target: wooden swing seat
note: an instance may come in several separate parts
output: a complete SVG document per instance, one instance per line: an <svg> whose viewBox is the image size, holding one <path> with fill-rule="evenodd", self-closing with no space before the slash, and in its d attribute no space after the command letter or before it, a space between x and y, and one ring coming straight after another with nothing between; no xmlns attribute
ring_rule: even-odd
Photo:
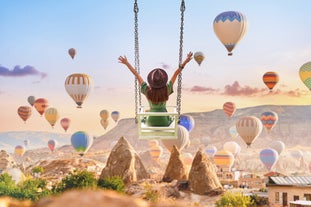
<svg viewBox="0 0 311 207"><path fill-rule="evenodd" d="M145 111L144 107L140 107L139 113L137 113L138 125L138 131L139 139L177 139L178 135L178 113L175 106L173 107L167 107L169 108L173 108L173 111L169 112L151 112ZM171 124L168 126L148 126L146 122L149 116L169 116L173 120Z"/></svg>

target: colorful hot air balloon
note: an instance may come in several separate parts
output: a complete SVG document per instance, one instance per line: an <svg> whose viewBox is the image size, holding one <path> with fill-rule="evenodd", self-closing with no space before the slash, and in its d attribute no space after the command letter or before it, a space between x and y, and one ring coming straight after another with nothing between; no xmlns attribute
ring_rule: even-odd
<svg viewBox="0 0 311 207"><path fill-rule="evenodd" d="M75 102L77 104L77 108L82 108L82 104L89 94L92 88L92 81L91 77L86 74L82 74L76 73L77 74L72 74L67 77L65 81L65 88L67 92Z"/></svg>
<svg viewBox="0 0 311 207"><path fill-rule="evenodd" d="M239 135L244 141L247 145L248 146L249 146L255 141L262 131L262 122L257 117L251 116L246 116L239 119L236 124L237 131Z"/></svg>
<svg viewBox="0 0 311 207"><path fill-rule="evenodd" d="M210 145L206 147L205 152L211 159L217 152L217 150L216 146Z"/></svg>
<svg viewBox="0 0 311 207"><path fill-rule="evenodd" d="M266 129L268 133L269 133L276 124L278 120L278 116L277 113L276 113L272 111L269 111L262 113L260 117L260 119L263 125Z"/></svg>
<svg viewBox="0 0 311 207"><path fill-rule="evenodd" d="M266 72L263 76L262 78L264 83L269 89L271 92L272 90L278 82L279 81L279 77L277 73L275 72L273 72L269 71L271 72Z"/></svg>
<svg viewBox="0 0 311 207"><path fill-rule="evenodd" d="M69 54L72 59L74 59L74 58L76 54L76 49L72 48L71 47L68 51Z"/></svg>
<svg viewBox="0 0 311 207"><path fill-rule="evenodd" d="M181 156L184 163L184 164L189 166L192 165L193 159L193 155L190 153L183 153Z"/></svg>
<svg viewBox="0 0 311 207"><path fill-rule="evenodd" d="M56 108L51 107L49 108L45 111L45 117L48 122L49 122L52 127L53 128L56 122L59 118L59 116L58 112Z"/></svg>
<svg viewBox="0 0 311 207"><path fill-rule="evenodd" d="M223 148L226 152L227 151L231 152L234 156L235 157L237 156L240 151L241 148L239 144L233 141L228 141L230 142L225 142L223 146Z"/></svg>
<svg viewBox="0 0 311 207"><path fill-rule="evenodd" d="M277 151L273 149L269 148L265 149L264 149L260 151L260 159L267 169L270 171L276 163L279 157L279 155Z"/></svg>
<svg viewBox="0 0 311 207"><path fill-rule="evenodd" d="M55 149L57 144L57 141L53 139L50 139L48 142L48 148L52 151L50 152L54 152Z"/></svg>
<svg viewBox="0 0 311 207"><path fill-rule="evenodd" d="M100 119L102 120L100 122L104 129L106 129L107 128L109 124L109 120Z"/></svg>
<svg viewBox="0 0 311 207"><path fill-rule="evenodd" d="M14 153L17 157L22 157L25 152L25 148L23 146L19 145L18 144L15 148Z"/></svg>
<svg viewBox="0 0 311 207"><path fill-rule="evenodd" d="M232 117L235 111L236 111L236 107L234 103L232 102L225 102L223 105L223 110L226 114L228 117Z"/></svg>
<svg viewBox="0 0 311 207"><path fill-rule="evenodd" d="M18 114L22 120L26 123L27 119L31 116L32 112L31 107L27 106L20 106L17 111Z"/></svg>
<svg viewBox="0 0 311 207"><path fill-rule="evenodd" d="M163 139L161 140L163 144L168 150L170 153L173 148L173 145L175 145L180 151L185 147L189 140L189 133L187 129L183 126L182 125L178 125L178 135L177 139Z"/></svg>
<svg viewBox="0 0 311 207"><path fill-rule="evenodd" d="M232 55L232 51L245 34L247 29L247 23L246 18L242 13L235 11L225 11L227 12L220 13L214 20L213 25L214 31L216 35L218 38L226 48L228 52L229 57L230 56Z"/></svg>
<svg viewBox="0 0 311 207"><path fill-rule="evenodd" d="M270 148L275 149L278 153L280 156L281 154L284 150L285 148L285 144L281 141L273 141L270 146Z"/></svg>
<svg viewBox="0 0 311 207"><path fill-rule="evenodd" d="M36 100L34 104L34 106L40 115L42 116L49 105L48 104L48 100L43 98L40 98L36 99Z"/></svg>
<svg viewBox="0 0 311 207"><path fill-rule="evenodd" d="M192 116L188 115L180 115L179 120L179 125L183 126L190 132L191 132L195 125L194 118L193 120Z"/></svg>
<svg viewBox="0 0 311 207"><path fill-rule="evenodd" d="M27 99L28 103L32 106L33 106L35 101L35 97L33 96L29 96Z"/></svg>
<svg viewBox="0 0 311 207"><path fill-rule="evenodd" d="M310 91L311 89L311 62L308 62L304 64L300 67L299 74L301 80Z"/></svg>
<svg viewBox="0 0 311 207"><path fill-rule="evenodd" d="M224 169L228 169L226 170L231 171L231 168L233 164L235 159L233 154L231 152L223 150L219 151L218 150L214 157L213 156L214 162L218 167L219 168Z"/></svg>
<svg viewBox="0 0 311 207"><path fill-rule="evenodd" d="M154 161L158 161L161 156L163 152L163 148L162 147L158 145L156 145L152 146L149 150L149 153L152 158Z"/></svg>
<svg viewBox="0 0 311 207"><path fill-rule="evenodd" d="M106 120L109 118L109 114L108 110L104 110L106 109L100 111L100 115L101 119Z"/></svg>
<svg viewBox="0 0 311 207"><path fill-rule="evenodd" d="M205 58L204 54L201 52L195 52L194 55L194 57L195 61L198 63L199 67Z"/></svg>
<svg viewBox="0 0 311 207"><path fill-rule="evenodd" d="M74 147L77 152L79 152L79 155L82 156L87 152L92 145L93 143L93 136L91 136L85 132L81 131L79 131L72 134L71 139L71 143L73 147Z"/></svg>
<svg viewBox="0 0 311 207"><path fill-rule="evenodd" d="M71 120L68 118L62 118L60 122L62 127L65 131L66 133L70 125Z"/></svg>
<svg viewBox="0 0 311 207"><path fill-rule="evenodd" d="M236 125L234 125L229 128L229 133L232 138L234 138L238 137L239 134L238 133L236 127Z"/></svg>
<svg viewBox="0 0 311 207"><path fill-rule="evenodd" d="M150 148L154 146L158 146L159 145L159 141L157 140L149 140L148 143L148 145Z"/></svg>
<svg viewBox="0 0 311 207"><path fill-rule="evenodd" d="M112 112L111 113L111 117L116 123L118 121L120 113L118 111L114 111Z"/></svg>

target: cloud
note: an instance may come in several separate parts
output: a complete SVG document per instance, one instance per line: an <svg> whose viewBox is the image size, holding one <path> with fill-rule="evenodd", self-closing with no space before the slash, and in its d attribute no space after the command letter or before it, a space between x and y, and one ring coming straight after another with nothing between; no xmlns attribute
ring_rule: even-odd
<svg viewBox="0 0 311 207"><path fill-rule="evenodd" d="M48 75L45 73L41 72L37 70L32 66L26 65L28 66L23 67L16 65L13 70L11 70L2 66L0 66L0 76L13 77L21 77L25 76L36 75L41 76L41 79L45 78Z"/></svg>
<svg viewBox="0 0 311 207"><path fill-rule="evenodd" d="M207 93L209 94L214 93L219 91L219 89L215 89L210 87L196 86L198 85L194 86L189 90L192 92L202 92Z"/></svg>
<svg viewBox="0 0 311 207"><path fill-rule="evenodd" d="M252 96L256 95L265 91L267 89L262 89L253 87L253 88L249 86L240 86L239 82L237 81L236 81L231 85L226 85L224 88L224 90L223 95L236 96Z"/></svg>
<svg viewBox="0 0 311 207"><path fill-rule="evenodd" d="M286 95L293 97L301 97L302 96L302 92L298 89L294 89L296 90L291 90L287 92L286 91Z"/></svg>

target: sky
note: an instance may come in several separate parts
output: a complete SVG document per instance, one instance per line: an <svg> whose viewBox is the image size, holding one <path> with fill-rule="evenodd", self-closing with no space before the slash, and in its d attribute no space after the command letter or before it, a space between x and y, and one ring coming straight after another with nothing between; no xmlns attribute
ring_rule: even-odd
<svg viewBox="0 0 311 207"><path fill-rule="evenodd" d="M24 105L29 106L27 99L29 95L48 99L49 106L57 108L61 118L67 117L73 120L67 134L82 130L99 137L117 125L109 118L109 125L106 130L101 126L99 113L103 109L120 112L120 119L135 117L135 95L134 78L124 65L118 63L118 56L125 55L134 66L134 14L133 9L134 1L118 0L111 1L105 0L41 0L0 0L1 9L0 20L1 31L0 40L0 132L13 131L43 131L65 133L58 122L53 130L48 122L33 108L32 115L25 125L17 113L17 108ZM311 103L310 92L300 79L298 72L300 67L310 60L311 44L311 16L309 12L311 1L305 0L246 1L242 0L185 0L186 7L184 21L183 58L190 51L195 52L200 51L205 54L205 59L200 66L193 60L185 67L182 76L182 92L181 113L203 112L221 109L225 102L232 101L239 108L270 104L291 105L307 105ZM139 11L138 15L140 66L141 76L145 79L150 70L157 67L165 68L170 77L178 65L179 56L180 0L138 0ZM227 56L227 51L215 34L213 28L213 20L220 13L226 11L239 11L245 15L248 23L247 33L233 51L233 56ZM84 102L82 109L77 109L75 103L67 93L64 86L65 78L73 73L85 73L92 77L94 88ZM271 94L262 81L262 75L269 70L278 73L280 79ZM78 52L73 60L69 55L68 48L75 48ZM176 105L176 92L171 96L167 105ZM144 96L141 104L147 104ZM177 84L173 87L176 91Z"/></svg>

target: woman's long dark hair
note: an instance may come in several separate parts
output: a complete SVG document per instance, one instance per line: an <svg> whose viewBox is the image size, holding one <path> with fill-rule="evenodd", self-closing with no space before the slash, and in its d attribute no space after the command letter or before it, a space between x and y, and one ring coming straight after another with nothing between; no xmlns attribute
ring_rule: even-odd
<svg viewBox="0 0 311 207"><path fill-rule="evenodd" d="M152 88L149 86L148 85L147 92L147 96L148 100L149 100L153 103L157 104L162 102L166 102L168 99L168 95L169 97L167 86L160 88Z"/></svg>

